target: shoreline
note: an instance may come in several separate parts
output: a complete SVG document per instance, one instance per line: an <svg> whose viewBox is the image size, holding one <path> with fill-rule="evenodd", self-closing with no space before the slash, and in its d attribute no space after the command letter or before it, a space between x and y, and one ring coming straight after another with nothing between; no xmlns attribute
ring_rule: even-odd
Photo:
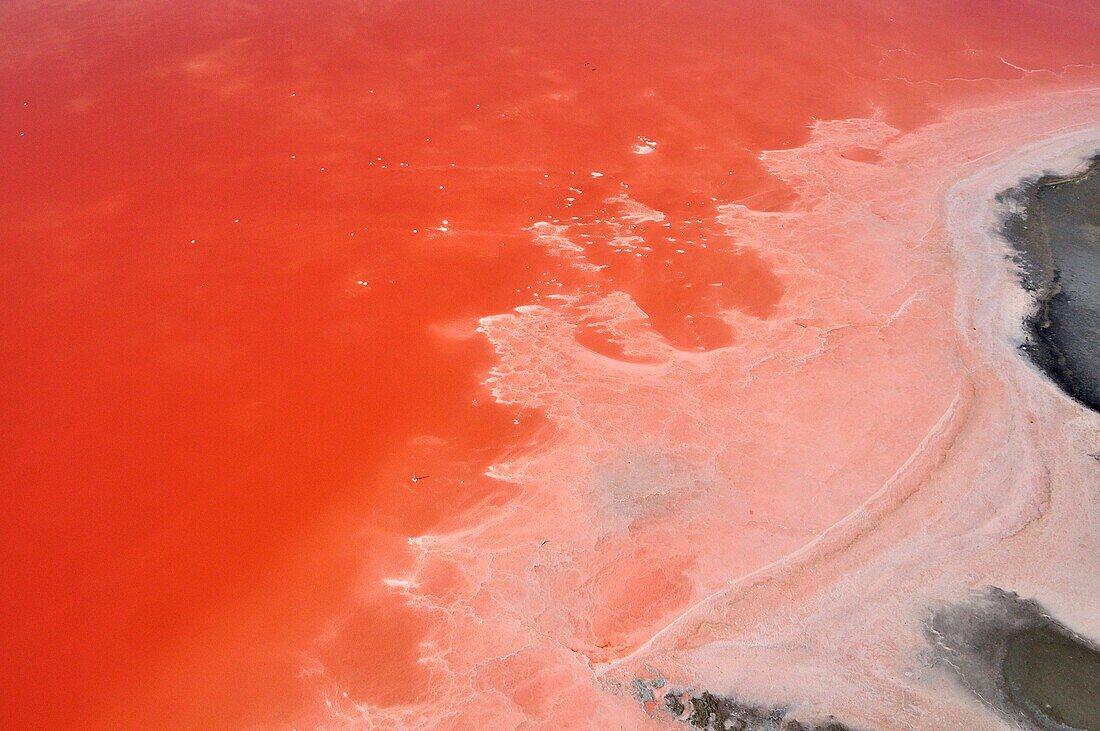
<svg viewBox="0 0 1100 731"><path fill-rule="evenodd" d="M975 356L983 353L971 367L983 374L993 368L1009 391L996 398L1008 398L1027 408L1036 396L1054 410L1050 418L1055 423L1065 420L1064 410L1077 411L1076 405L1050 403L1046 385L1033 379L1034 368L1017 350L1022 333L1021 324L1030 302L1013 269L1007 243L995 235L1003 203L995 193L1053 169L1075 170L1097 150L1100 133L1092 124L1086 124L1072 130L1056 130L1003 155L1000 159L961 179L940 196L950 208L954 205L964 205L967 224L948 225L945 239L954 240L956 233L962 232L982 238L980 246L956 247L958 279L954 286L957 297L958 327L961 340L969 343ZM939 595L939 600L912 604L914 610L924 604L930 612L944 601L961 600L969 590L958 582L964 576L984 575L988 578L970 584L974 589L1003 585L1020 590L1023 597L1037 597L1033 602L1066 623L1062 636L1085 637L1096 636L1080 612L1083 605L1075 603L1077 612L1065 612L1065 598L1050 598L1053 581L1042 582L1042 569L1034 567L1020 571L1016 579L1011 579L1007 556L1018 553L1021 545L1034 541L1033 532L1043 529L1043 522L1073 521L1088 526L1090 515L1067 517L1064 513L1066 501L1045 494L1065 486L1059 492L1072 503L1074 495L1082 495L1084 484L1076 478L1077 465L1069 470L1074 476L1068 479L1061 462L1073 461L1078 434L1088 434L1095 431L1094 425L1074 424L1068 427L1067 447L1048 469L1045 459L1051 457L1052 449L1043 449L1037 442L1036 418L1028 416L1012 404L1009 419L1023 418L1025 430L1011 438L1014 443L1026 432L1025 441L1019 444L1019 465L1029 467L1014 473L1011 463L1005 466L1005 491L1016 482L1015 496L1006 491L1003 535L990 543L985 537L986 546L971 560L952 558L952 568L942 572L945 578L932 581L941 588L930 592L927 588L917 596ZM971 458L959 457L959 446L953 444L945 456L946 464L936 467L932 475L913 488L916 493L912 505L897 505L897 514L882 516L881 524L870 526L867 541L879 544L880 555L869 554L865 557L884 570L881 559L897 552L899 548L882 545L892 529L888 526L914 510L916 504L952 499L964 506L968 502L964 492L948 498L958 491L943 484L961 467L970 469ZM904 728L887 720L891 704L887 702L878 710L869 712L865 706L857 711L858 704L813 702L806 708L817 710L807 717L822 719L838 717L858 728ZM790 699L800 697L798 692L785 693L786 701L776 698L773 693L747 690L758 683L747 683L743 673L738 673L742 679L732 685L699 678L687 688L725 698L720 691L741 688L730 697L749 703L790 707ZM751 611L762 612L772 601L763 598L773 592L767 586L789 586L797 577L760 576L744 585L744 599L717 601L706 614L729 616L734 605L762 600L766 603ZM749 647L727 641L718 644L712 640L706 643L722 655L739 654L746 665L769 669L773 676L787 653L776 650L751 659L745 654ZM991 417L981 415L989 411L988 388L983 385L974 396L976 414L963 415L958 442L982 440L981 422ZM718 663L716 656L701 645L692 651L674 650L675 666L698 667ZM944 707L952 707L960 728L984 728L994 719L965 711L958 701L948 701ZM863 574L875 567L861 566L857 557L867 549L854 545L844 549L835 560L857 574ZM954 692L942 686L939 692L947 695L933 702L933 697L906 682L907 690L897 689L911 704L914 690L927 701L927 708L941 706ZM699 630L687 628L660 642L666 653ZM653 656L662 654L660 648L648 648L636 662L647 660L646 667L653 663ZM1049 543L1056 531L1047 525L1047 539L1039 540L1037 546ZM988 192L976 204L973 189L978 188ZM810 571L819 571L834 561L826 557L824 566L808 567ZM1054 569L1058 573L1074 573L1068 565ZM1008 183L990 183L988 177L1008 179ZM816 564L821 556L807 558L808 564ZM911 539L894 537L900 543L910 543ZM1021 389L1017 396L1009 396L1009 392ZM917 658L926 651L915 649ZM945 663L940 670L950 672ZM861 536L854 543L865 543ZM1031 408L1043 408L1038 402ZM934 665L941 661L929 659Z"/></svg>

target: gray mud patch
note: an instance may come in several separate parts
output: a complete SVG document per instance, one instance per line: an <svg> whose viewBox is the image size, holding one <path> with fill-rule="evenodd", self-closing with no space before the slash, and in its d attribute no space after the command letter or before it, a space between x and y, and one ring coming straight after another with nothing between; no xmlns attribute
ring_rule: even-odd
<svg viewBox="0 0 1100 731"><path fill-rule="evenodd" d="M717 695L709 691L671 686L660 693L660 701L656 707L687 727L717 731L853 731L849 727L831 718L812 723L803 721L793 716L788 708L749 703L727 696ZM644 704L656 698L653 690L664 688L665 682L662 678L659 685L640 679L634 679L635 693ZM644 686L646 690L640 690L638 686Z"/></svg>
<svg viewBox="0 0 1100 731"><path fill-rule="evenodd" d="M949 669L972 695L1016 726L1053 731L1100 731L1100 653L1095 643L1075 633L1051 617L1040 604L992 587L966 602L944 608L935 613L926 630L938 664Z"/></svg>
<svg viewBox="0 0 1100 731"><path fill-rule="evenodd" d="M1099 154L1081 174L1065 177L1049 175L1028 181L998 197L1013 210L1004 220L1004 234L1013 245L1023 284L1035 296L1035 311L1024 323L1027 337L1022 349L1064 392L1094 411L1100 411L1100 158Z"/></svg>

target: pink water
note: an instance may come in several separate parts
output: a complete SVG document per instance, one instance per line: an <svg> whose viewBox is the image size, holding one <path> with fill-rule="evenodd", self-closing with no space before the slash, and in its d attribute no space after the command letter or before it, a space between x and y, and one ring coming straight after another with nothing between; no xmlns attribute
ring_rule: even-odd
<svg viewBox="0 0 1100 731"><path fill-rule="evenodd" d="M847 596L842 571L792 579L780 608L749 603L743 581L797 556L833 557L820 538L894 480L906 480L915 455L953 431L949 417L968 403L1016 403L987 393L957 315L959 269L944 216L946 191L983 161L1096 121L1097 5L1088 3L481 3L46 3L18 0L0 8L0 151L2 159L3 496L2 715L18 728L346 727L513 728L664 727L673 721L631 697L627 682L647 664L679 683L735 686L762 699L832 713L899 701L883 678L853 674L850 691L832 690L816 644L846 632L830 618L810 640L756 623L817 608L821 593ZM736 638L747 647L778 646L807 672L739 677L716 642ZM882 671L907 652L874 639L860 653ZM910 551L877 513L882 545ZM734 665L769 667L742 645ZM948 461L971 478L978 457ZM887 729L883 713L852 717ZM926 510L911 525L940 525Z"/></svg>

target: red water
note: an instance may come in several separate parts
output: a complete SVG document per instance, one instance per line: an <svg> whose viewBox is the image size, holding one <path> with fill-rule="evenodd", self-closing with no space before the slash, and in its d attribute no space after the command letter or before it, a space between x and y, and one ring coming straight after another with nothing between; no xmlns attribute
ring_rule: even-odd
<svg viewBox="0 0 1100 731"><path fill-rule="evenodd" d="M480 476L492 461L538 436L538 422L495 404L483 385L494 356L475 330L478 318L546 299L559 286L630 292L660 335L682 350L714 349L735 337L715 314L730 307L763 318L783 299L783 276L754 254L695 248L677 255L680 242L723 241L709 221L717 202L741 201L758 210L785 206L789 193L756 162L759 151L800 145L812 120L875 115L903 131L933 120L945 100L992 95L1024 71L1100 62L1098 7L1078 1L1006 7L1001 3L455 2L47 3L16 0L0 8L0 185L2 305L2 567L0 715L14 728L109 728L287 727L316 704L317 687L301 674L307 654L364 701L384 706L425 694L426 670L415 663L426 620L378 583L408 561L404 540L453 521L476 502L508 500L508 488ZM580 270L532 240L531 224L571 217L590 227L596 271ZM668 216L630 228L651 251L645 258L608 244L623 194ZM598 352L615 352L595 328L578 339Z"/></svg>

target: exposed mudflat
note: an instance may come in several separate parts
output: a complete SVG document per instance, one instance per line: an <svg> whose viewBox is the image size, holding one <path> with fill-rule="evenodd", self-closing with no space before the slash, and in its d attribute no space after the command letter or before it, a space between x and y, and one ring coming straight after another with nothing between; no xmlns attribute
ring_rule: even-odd
<svg viewBox="0 0 1100 731"><path fill-rule="evenodd" d="M1054 619L1041 604L992 587L964 602L938 611L929 625L929 636L936 649L938 661L951 669L974 696L1000 713L1007 721L1053 731L1065 729L1100 729L1100 653L1093 642L1075 633Z"/></svg>
<svg viewBox="0 0 1100 731"><path fill-rule="evenodd" d="M1017 249L1025 286L1036 294L1035 312L1027 320L1028 339L1024 347L1029 356L1072 397L1094 410L1100 410L1100 157L1096 157L1085 171L1071 176L1046 175L1005 194L1004 198L1016 201L1016 209L1006 222L1006 233Z"/></svg>

